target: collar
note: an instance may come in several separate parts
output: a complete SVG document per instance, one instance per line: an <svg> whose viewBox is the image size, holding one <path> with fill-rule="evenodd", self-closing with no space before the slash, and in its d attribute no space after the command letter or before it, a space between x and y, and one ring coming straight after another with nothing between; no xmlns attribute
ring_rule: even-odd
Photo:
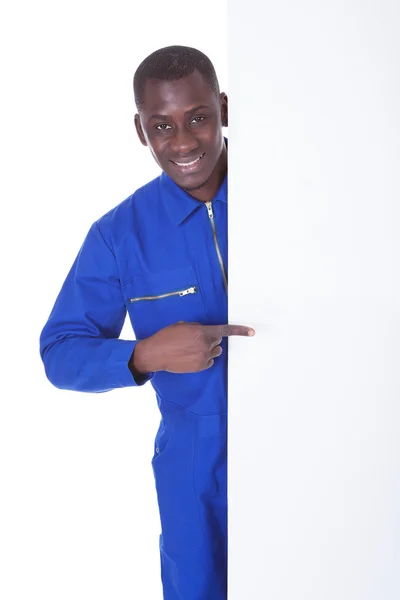
<svg viewBox="0 0 400 600"><path fill-rule="evenodd" d="M190 214L204 203L194 198L179 186L163 171L160 176L161 197L164 202L172 222L178 225L182 223ZM227 174L226 174L221 185L212 201L218 200L227 203ZM226 147L228 148L228 139L224 137Z"/></svg>

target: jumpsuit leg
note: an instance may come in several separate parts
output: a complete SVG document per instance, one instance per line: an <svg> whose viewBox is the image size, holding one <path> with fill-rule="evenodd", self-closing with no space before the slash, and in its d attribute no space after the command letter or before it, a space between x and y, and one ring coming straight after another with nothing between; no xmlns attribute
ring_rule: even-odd
<svg viewBox="0 0 400 600"><path fill-rule="evenodd" d="M163 586L164 600L226 600L227 596L227 440L226 415L199 416L186 414L182 410L169 419L168 440L163 451L152 462L155 477L162 529L160 540L161 577Z"/></svg>

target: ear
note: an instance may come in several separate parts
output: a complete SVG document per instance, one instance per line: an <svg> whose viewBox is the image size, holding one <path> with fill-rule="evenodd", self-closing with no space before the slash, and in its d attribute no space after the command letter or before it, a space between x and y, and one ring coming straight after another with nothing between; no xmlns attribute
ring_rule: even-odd
<svg viewBox="0 0 400 600"><path fill-rule="evenodd" d="M136 130L140 141L144 146L148 145L142 128L139 114L135 114L134 119Z"/></svg>
<svg viewBox="0 0 400 600"><path fill-rule="evenodd" d="M222 92L220 95L221 105L221 118L222 126L224 127L228 127L228 98L226 94Z"/></svg>

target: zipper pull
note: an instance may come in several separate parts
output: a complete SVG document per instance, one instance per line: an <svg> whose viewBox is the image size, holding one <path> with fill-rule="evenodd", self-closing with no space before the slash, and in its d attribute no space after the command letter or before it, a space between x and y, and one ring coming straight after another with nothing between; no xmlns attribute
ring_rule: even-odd
<svg viewBox="0 0 400 600"><path fill-rule="evenodd" d="M211 202L207 202L206 204L208 212L209 218L212 219L214 218L212 207L212 203Z"/></svg>
<svg viewBox="0 0 400 600"><path fill-rule="evenodd" d="M192 287L184 291L180 292L180 294L179 294L181 297L186 295L188 294L192 294L196 293L196 287Z"/></svg>

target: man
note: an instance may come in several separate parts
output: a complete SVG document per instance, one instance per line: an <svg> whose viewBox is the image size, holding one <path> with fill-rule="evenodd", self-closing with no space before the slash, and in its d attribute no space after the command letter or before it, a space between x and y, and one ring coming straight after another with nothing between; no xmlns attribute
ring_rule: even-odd
<svg viewBox="0 0 400 600"><path fill-rule="evenodd" d="M134 76L134 91L137 110L135 125L140 142L148 147L162 171L161 175L142 187L93 224L64 283L41 335L40 350L48 379L59 388L90 392L103 392L119 387L143 385L150 380L156 393L161 419L152 459L162 526L160 539L161 573L165 600L225 600L227 565L227 337L231 335L254 335L254 330L244 326L227 325L227 141L221 129L228 124L226 94L220 92L214 68L208 57L196 49L180 46L172 46L155 51L140 64ZM118 339L127 311L137 339L132 341Z"/></svg>

